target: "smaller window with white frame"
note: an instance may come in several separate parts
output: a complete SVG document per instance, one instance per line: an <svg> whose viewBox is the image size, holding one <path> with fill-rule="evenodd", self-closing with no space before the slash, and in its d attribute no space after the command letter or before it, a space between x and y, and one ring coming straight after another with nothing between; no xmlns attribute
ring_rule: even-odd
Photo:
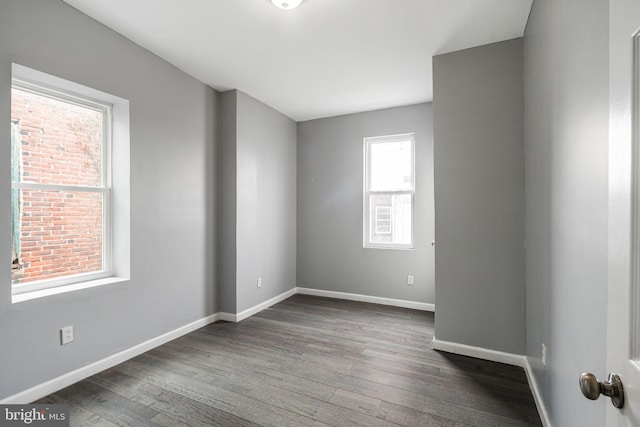
<svg viewBox="0 0 640 427"><path fill-rule="evenodd" d="M363 220L364 248L371 248L410 249L414 248L413 227L415 188L415 178L414 153L415 137L413 133L405 134L364 138L364 187Z"/></svg>

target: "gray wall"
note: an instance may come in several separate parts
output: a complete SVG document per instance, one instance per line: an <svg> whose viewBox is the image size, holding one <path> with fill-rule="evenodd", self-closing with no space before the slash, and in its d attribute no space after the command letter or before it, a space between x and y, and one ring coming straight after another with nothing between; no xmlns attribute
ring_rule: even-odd
<svg viewBox="0 0 640 427"><path fill-rule="evenodd" d="M131 279L128 283L98 287L15 304L11 303L9 262L0 262L0 340L2 347L0 354L0 399L4 398L204 317L217 311L214 282L216 272L215 233L215 125L217 93L153 55L59 1L43 0L3 0L0 15L0 178L0 242L10 241L10 146L9 135L11 66L14 62L130 100L131 150ZM65 346L59 344L59 328L71 324L75 326L75 342ZM1 244L0 259L9 260L9 245Z"/></svg>
<svg viewBox="0 0 640 427"><path fill-rule="evenodd" d="M434 80L435 206L437 248L435 258L437 311L435 327L436 339L523 355L525 350L524 297L524 201L522 40L516 39L433 57Z"/></svg>
<svg viewBox="0 0 640 427"><path fill-rule="evenodd" d="M221 112L223 136L222 143L222 172L221 235L223 243L221 270L223 274L221 297L224 312L238 313L257 305L295 287L296 261L296 123L285 115L239 91L235 90L222 94ZM257 277L262 277L262 288L257 288Z"/></svg>
<svg viewBox="0 0 640 427"><path fill-rule="evenodd" d="M432 104L415 105L302 122L298 124L298 252L297 285L303 287L428 303L434 303L434 251L430 243L434 234ZM416 169L415 250L363 249L363 137L416 132ZM408 274L415 275L415 285L407 285Z"/></svg>
<svg viewBox="0 0 640 427"><path fill-rule="evenodd" d="M236 313L237 298L236 293L236 268L237 258L236 251L237 205L236 201L237 197L237 163L236 159L237 141L237 91L233 90L221 93L219 98L218 117L219 142L220 146L218 170L218 192L219 196L218 213L218 234L219 272L217 291L220 311L230 313Z"/></svg>
<svg viewBox="0 0 640 427"><path fill-rule="evenodd" d="M237 262L237 308L240 312L296 287L296 123L285 115L239 91L237 98ZM257 277L262 277L262 288L257 288Z"/></svg>
<svg viewBox="0 0 640 427"><path fill-rule="evenodd" d="M554 426L603 426L607 400L587 401L578 392L577 379L581 371L587 370L606 377L607 238L608 174L608 20L609 6L607 0L581 1L535 0L524 38L525 77L526 237L527 353ZM541 343L547 344L547 368L541 365Z"/></svg>

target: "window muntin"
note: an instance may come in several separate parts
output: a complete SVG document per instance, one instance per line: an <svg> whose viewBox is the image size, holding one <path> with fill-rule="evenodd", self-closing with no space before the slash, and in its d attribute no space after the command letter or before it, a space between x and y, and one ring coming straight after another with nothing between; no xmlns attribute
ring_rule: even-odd
<svg viewBox="0 0 640 427"><path fill-rule="evenodd" d="M15 79L12 86L11 120L14 131L12 141L12 228L13 236L12 283L14 294L110 276L110 248L110 153L111 105L63 91Z"/></svg>
<svg viewBox="0 0 640 427"><path fill-rule="evenodd" d="M413 134L398 135L368 138L364 138L364 234L364 247L378 248L409 249L413 248L413 215L415 178L414 173L414 143L415 139Z"/></svg>

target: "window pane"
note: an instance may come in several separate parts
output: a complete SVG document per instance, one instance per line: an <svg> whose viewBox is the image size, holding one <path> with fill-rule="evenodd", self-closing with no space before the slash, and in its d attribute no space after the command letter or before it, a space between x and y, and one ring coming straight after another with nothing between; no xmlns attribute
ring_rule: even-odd
<svg viewBox="0 0 640 427"><path fill-rule="evenodd" d="M412 168L412 160L411 141L407 140L405 141L383 142L372 143L370 147L370 175L371 185L370 189L374 191L405 190L411 189L413 185Z"/></svg>
<svg viewBox="0 0 640 427"><path fill-rule="evenodd" d="M375 244L389 244L410 245L412 242L412 199L411 195L405 194L376 194L370 196L370 207L369 212L371 213L370 224L370 243Z"/></svg>
<svg viewBox="0 0 640 427"><path fill-rule="evenodd" d="M19 89L12 87L11 119L19 124L20 132L20 143L16 148L20 150L12 157L18 157L18 162L12 166L18 168L16 175L19 182L61 185L101 186L102 115L101 111Z"/></svg>
<svg viewBox="0 0 640 427"><path fill-rule="evenodd" d="M20 209L19 226L20 268L12 271L13 284L23 283L82 273L95 273L103 270L103 195L98 192L83 192L28 190L19 190L19 201Z"/></svg>

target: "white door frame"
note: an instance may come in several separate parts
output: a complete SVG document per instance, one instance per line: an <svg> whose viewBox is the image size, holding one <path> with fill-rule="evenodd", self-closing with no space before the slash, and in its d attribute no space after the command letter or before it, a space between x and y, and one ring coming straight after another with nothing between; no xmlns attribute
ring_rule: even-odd
<svg viewBox="0 0 640 427"><path fill-rule="evenodd" d="M640 8L636 0L610 0L609 33L609 91L610 95L609 112L609 197L608 266L607 343L607 370L621 375L625 392L625 405L622 410L616 409L607 401L607 427L640 426L640 369L632 359L640 356L639 345L638 299L640 295L639 279L640 231L638 219L640 182L638 178L638 167L640 163L637 126L638 102L638 76L640 72L637 62L640 52L640 38L636 37L635 55L633 35L640 29Z"/></svg>

